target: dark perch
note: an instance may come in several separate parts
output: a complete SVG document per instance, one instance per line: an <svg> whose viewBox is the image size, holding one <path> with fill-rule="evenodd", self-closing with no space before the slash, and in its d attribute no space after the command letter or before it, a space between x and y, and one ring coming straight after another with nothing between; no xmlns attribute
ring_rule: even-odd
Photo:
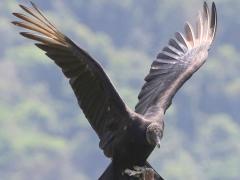
<svg viewBox="0 0 240 180"><path fill-rule="evenodd" d="M160 141L163 136L165 112L171 104L173 98L177 92L182 86L204 63L208 56L208 51L214 39L216 33L217 19L217 14L215 5L213 2L211 11L205 1L202 11L199 14L196 29L192 28L191 24L186 23L184 35L178 32L175 35L157 56L151 66L149 74L145 78L145 82L138 96L139 101L136 105L135 110L131 110L123 101L112 84L110 80L99 63L85 51L57 29L43 14L33 3L31 8L20 5L27 15L20 13L12 13L21 20L19 21L14 21L13 24L34 32L21 32L20 34L27 38L37 41L36 46L44 51L47 56L57 64L68 79L83 112L100 139L100 147L108 158L112 158L112 163L104 173L100 179L107 180L132 180L139 176L146 179L151 179L152 172L148 168L152 169L146 161L153 150L156 146L160 148ZM155 179L163 179L154 170Z"/></svg>
<svg viewBox="0 0 240 180"><path fill-rule="evenodd" d="M146 177L142 178L137 178L124 175L124 176L120 173L116 173L115 175L114 171L115 172L113 167L112 164L112 162L101 176L99 179L100 180L116 180L114 179L119 180L164 180L152 167L147 161L146 165L149 169L150 168L144 175Z"/></svg>

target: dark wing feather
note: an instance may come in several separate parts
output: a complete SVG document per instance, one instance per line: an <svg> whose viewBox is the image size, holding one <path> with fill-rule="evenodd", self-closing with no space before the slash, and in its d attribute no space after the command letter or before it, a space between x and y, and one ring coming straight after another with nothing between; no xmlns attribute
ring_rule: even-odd
<svg viewBox="0 0 240 180"><path fill-rule="evenodd" d="M209 9L205 1L203 11L199 13L199 18L198 16L196 34L190 24L186 22L185 29L185 36L177 32L175 35L175 39L171 39L168 44L157 57L157 59L153 62L151 66L150 73L146 76L145 81L146 81L138 97L139 101L135 108L136 112L143 115L147 118L157 120L167 109L170 105L173 97L178 90L193 74L195 72L202 66L206 59L208 55L208 51L211 44L214 38L216 32L217 20L216 8L213 2L212 7L211 16L209 13Z"/></svg>
<svg viewBox="0 0 240 180"><path fill-rule="evenodd" d="M24 6L20 5L23 10L28 13L28 16L18 13L12 13L17 17L24 21L22 22L14 21L13 24L39 33L37 34L26 32L20 32L25 37L37 41L36 46L45 51L47 56L51 58L62 70L65 76L70 79L70 83L78 100L80 106L91 125L98 135L101 140L101 147L104 149L106 145L110 143L118 130L122 127L129 123L130 119L129 111L111 83L108 77L104 72L101 66L87 53L82 49L76 46L71 40L56 29L39 10L32 2L32 8L28 8Z"/></svg>

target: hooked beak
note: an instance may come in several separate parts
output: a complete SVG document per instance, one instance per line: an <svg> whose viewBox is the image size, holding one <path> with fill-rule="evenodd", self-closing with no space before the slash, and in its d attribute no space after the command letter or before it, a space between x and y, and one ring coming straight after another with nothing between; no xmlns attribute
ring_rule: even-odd
<svg viewBox="0 0 240 180"><path fill-rule="evenodd" d="M160 147L161 141L159 136L158 138L157 136L157 141L156 145L159 149Z"/></svg>

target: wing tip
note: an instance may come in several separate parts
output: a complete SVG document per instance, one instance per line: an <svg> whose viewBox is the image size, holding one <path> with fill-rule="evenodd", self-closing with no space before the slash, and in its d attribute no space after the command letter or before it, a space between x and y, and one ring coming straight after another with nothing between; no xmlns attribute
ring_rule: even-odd
<svg viewBox="0 0 240 180"><path fill-rule="evenodd" d="M215 38L217 29L217 10L215 2L212 2L212 6L211 17L211 22L210 27L212 31L212 42Z"/></svg>
<svg viewBox="0 0 240 180"><path fill-rule="evenodd" d="M13 12L12 15L15 16L16 16L17 13Z"/></svg>
<svg viewBox="0 0 240 180"><path fill-rule="evenodd" d="M214 1L212 2L212 6L215 10L216 9L216 5Z"/></svg>
<svg viewBox="0 0 240 180"><path fill-rule="evenodd" d="M209 9L208 5L206 1L204 1L203 8L205 17L206 17L208 21L209 19Z"/></svg>
<svg viewBox="0 0 240 180"><path fill-rule="evenodd" d="M62 33L58 31L55 27L40 11L35 4L31 1L29 1L32 6L30 8L25 6L21 4L19 4L20 8L21 8L28 14L23 13L13 12L12 15L24 21L15 21L11 22L13 25L27 29L37 33L42 36L41 37L36 34L24 32L25 33L19 33L23 36L30 39L37 40L42 40L48 38L49 42L61 44L67 44L66 39L67 39Z"/></svg>
<svg viewBox="0 0 240 180"><path fill-rule="evenodd" d="M192 26L192 24L188 22L185 22L184 31L185 29L185 34L184 34L188 42L189 43L193 46L198 44L202 42L206 42L206 39L211 44L212 42L215 38L217 26L217 10L215 2L212 2L211 12L210 13L209 7L207 1L204 1L203 4L203 11L199 13L198 14L197 27L193 29ZM206 25L208 21L208 26L204 25L206 22Z"/></svg>
<svg viewBox="0 0 240 180"><path fill-rule="evenodd" d="M19 4L19 7L23 9L25 8L25 6L21 4Z"/></svg>
<svg viewBox="0 0 240 180"><path fill-rule="evenodd" d="M37 7L35 3L32 1L28 1L32 6L33 7ZM21 4L18 5L23 9L26 9L27 7Z"/></svg>
<svg viewBox="0 0 240 180"><path fill-rule="evenodd" d="M36 7L35 3L34 3L31 1L29 1L32 6L35 7Z"/></svg>
<svg viewBox="0 0 240 180"><path fill-rule="evenodd" d="M215 22L214 20L216 26L217 24L217 10L215 2L213 2L212 5L212 12L214 16Z"/></svg>
<svg viewBox="0 0 240 180"><path fill-rule="evenodd" d="M19 7L26 12L28 12L28 8L25 6L21 4L19 4Z"/></svg>
<svg viewBox="0 0 240 180"><path fill-rule="evenodd" d="M206 1L205 0L203 4L204 8L208 7L208 5Z"/></svg>
<svg viewBox="0 0 240 180"><path fill-rule="evenodd" d="M11 25L12 23L13 25L18 26L18 21L11 21Z"/></svg>
<svg viewBox="0 0 240 180"><path fill-rule="evenodd" d="M20 16L21 18L21 13L19 13L13 12L12 15L16 17L21 19Z"/></svg>
<svg viewBox="0 0 240 180"><path fill-rule="evenodd" d="M40 11L36 4L34 2L30 1L29 1L31 5L34 9L40 13Z"/></svg>
<svg viewBox="0 0 240 180"><path fill-rule="evenodd" d="M32 34L28 32L19 32L19 34L27 38L29 38Z"/></svg>

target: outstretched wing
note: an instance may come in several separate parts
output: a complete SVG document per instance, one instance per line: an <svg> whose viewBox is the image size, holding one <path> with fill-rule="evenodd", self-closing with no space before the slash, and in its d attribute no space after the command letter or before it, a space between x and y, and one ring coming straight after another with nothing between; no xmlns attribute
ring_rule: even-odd
<svg viewBox="0 0 240 180"><path fill-rule="evenodd" d="M167 109L170 106L172 99L180 87L203 65L206 60L208 55L208 51L213 40L216 32L217 22L217 14L215 5L213 2L211 13L210 13L206 1L203 7L203 11L199 11L199 16L197 22L196 33L188 22L185 26L185 36L178 32L175 35L175 39L170 39L168 46L164 47L161 53L157 55L157 59L153 62L151 66L150 73L146 76L145 81L146 81L138 97L139 101L135 108L136 112L143 115L148 118L157 120Z"/></svg>
<svg viewBox="0 0 240 180"><path fill-rule="evenodd" d="M78 47L67 37L60 32L47 20L36 6L32 2L32 8L28 8L24 6L20 5L23 10L28 13L28 16L18 13L12 13L17 17L24 21L20 22L16 21L12 24L37 32L37 34L26 32L21 32L20 34L27 38L38 41L36 46L45 51L47 56L51 58L62 70L65 76L70 79L70 83L77 98L79 104L89 122L100 138L104 143L108 143L106 138L111 139L116 131L130 121L128 109L118 94L100 65L87 53L82 49Z"/></svg>

